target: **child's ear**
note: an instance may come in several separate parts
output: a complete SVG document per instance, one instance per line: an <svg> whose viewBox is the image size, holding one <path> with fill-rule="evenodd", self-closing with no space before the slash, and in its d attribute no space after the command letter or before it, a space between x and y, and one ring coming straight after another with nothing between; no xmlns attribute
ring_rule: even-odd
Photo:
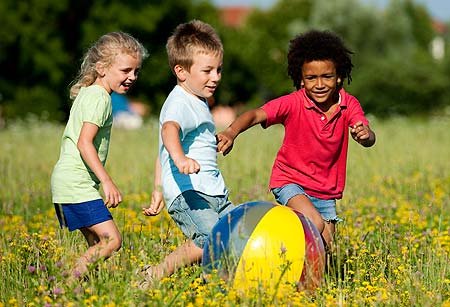
<svg viewBox="0 0 450 307"><path fill-rule="evenodd" d="M175 64L174 70L173 68L175 74L177 78L178 79L182 82L186 80L186 74L187 72L184 67L178 64L176 66Z"/></svg>
<svg viewBox="0 0 450 307"><path fill-rule="evenodd" d="M98 62L95 64L95 68L97 73L100 77L104 77L105 75L105 69L103 65L102 65Z"/></svg>

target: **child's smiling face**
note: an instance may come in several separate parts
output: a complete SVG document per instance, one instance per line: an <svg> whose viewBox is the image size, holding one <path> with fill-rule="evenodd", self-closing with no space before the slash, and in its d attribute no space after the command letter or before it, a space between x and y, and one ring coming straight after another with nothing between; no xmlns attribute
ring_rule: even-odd
<svg viewBox="0 0 450 307"><path fill-rule="evenodd" d="M315 61L305 62L302 67L302 84L305 89L307 96L317 104L320 105L331 105L337 101L334 101L337 88L337 86L340 81L336 73L336 68L334 63L329 60L313 60Z"/></svg>
<svg viewBox="0 0 450 307"><path fill-rule="evenodd" d="M210 98L214 93L218 85L221 78L222 66L222 54L218 54L211 52L199 52L197 51L194 56L193 63L189 70L187 69L179 67L175 69L178 70L177 75L181 86L190 93L201 98Z"/></svg>
<svg viewBox="0 0 450 307"><path fill-rule="evenodd" d="M119 53L115 58L112 64L108 67L103 68L101 67L97 69L101 78L98 78L102 86L110 93L113 91L117 93L122 94L126 93L130 88L132 84L136 81L140 68L141 64L141 60L138 56L134 56L124 53Z"/></svg>

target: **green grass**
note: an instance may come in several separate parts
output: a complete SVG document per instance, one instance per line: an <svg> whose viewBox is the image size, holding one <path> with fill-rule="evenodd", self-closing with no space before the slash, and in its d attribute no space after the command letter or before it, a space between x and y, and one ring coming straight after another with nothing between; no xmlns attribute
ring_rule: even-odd
<svg viewBox="0 0 450 307"><path fill-rule="evenodd" d="M169 305L192 306L232 306L240 304L248 306L280 305L303 306L345 305L350 306L450 306L450 171L450 122L449 118L415 119L398 118L387 121L373 121L372 126L378 136L376 146L366 149L350 141L347 184L343 199L338 202L338 212L345 221L338 226L334 270L326 276L324 284L314 293L296 292L291 285L281 285L276 294L260 289L243 297L235 289L221 290L228 286L217 277L204 284L199 276L202 268L195 266L183 269L148 291L138 290L135 270L147 263L155 263L185 240L165 212L154 218L144 217L139 210L149 202L153 180L154 159L157 152L157 125L152 120L139 130L130 131L114 130L107 165L108 170L125 196L124 202L112 212L124 238L124 248L89 274L89 280L76 287L65 285L65 272L86 247L81 234L59 229L53 210L49 185L52 168L58 158L60 137L64 127L40 122L17 123L0 132L0 234L0 272L4 279L0 286L0 306L71 306L164 306ZM229 156L218 159L233 202L237 204L253 200L274 200L267 188L272 163L282 138L281 126L265 130L256 126L239 137Z"/></svg>

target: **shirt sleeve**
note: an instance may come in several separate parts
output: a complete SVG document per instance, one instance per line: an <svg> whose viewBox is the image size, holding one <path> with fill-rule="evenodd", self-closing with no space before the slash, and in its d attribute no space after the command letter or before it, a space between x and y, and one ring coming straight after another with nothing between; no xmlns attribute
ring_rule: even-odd
<svg viewBox="0 0 450 307"><path fill-rule="evenodd" d="M99 95L87 96L81 101L82 119L83 122L89 122L94 124L100 127L104 126L109 117L112 112L112 108L110 98L102 95L98 94Z"/></svg>
<svg viewBox="0 0 450 307"><path fill-rule="evenodd" d="M368 125L369 123L368 119L366 118L363 110L359 102L355 97L351 96L349 96L348 107L348 122L350 127L351 127L360 120L364 125Z"/></svg>
<svg viewBox="0 0 450 307"><path fill-rule="evenodd" d="M261 124L263 128L267 128L272 125L277 124L282 124L285 122L290 111L290 104L287 99L283 96L272 100L268 102L261 107L266 113L267 117L266 121Z"/></svg>
<svg viewBox="0 0 450 307"><path fill-rule="evenodd" d="M163 118L161 118L161 123L163 124L166 122L173 121L177 123L180 127L181 138L183 139L186 134L193 130L197 127L196 117L186 103L181 100L177 101L172 101L172 103L168 104L164 114Z"/></svg>

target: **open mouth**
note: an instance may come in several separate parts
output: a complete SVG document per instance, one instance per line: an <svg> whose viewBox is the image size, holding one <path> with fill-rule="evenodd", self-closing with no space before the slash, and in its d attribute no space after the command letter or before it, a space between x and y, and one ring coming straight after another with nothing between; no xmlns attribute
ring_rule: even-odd
<svg viewBox="0 0 450 307"><path fill-rule="evenodd" d="M316 92L312 93L315 95L313 96L320 97L326 97L328 95L328 91L324 91L326 92Z"/></svg>
<svg viewBox="0 0 450 307"><path fill-rule="evenodd" d="M132 83L123 83L122 86L125 90L127 90L131 87Z"/></svg>

